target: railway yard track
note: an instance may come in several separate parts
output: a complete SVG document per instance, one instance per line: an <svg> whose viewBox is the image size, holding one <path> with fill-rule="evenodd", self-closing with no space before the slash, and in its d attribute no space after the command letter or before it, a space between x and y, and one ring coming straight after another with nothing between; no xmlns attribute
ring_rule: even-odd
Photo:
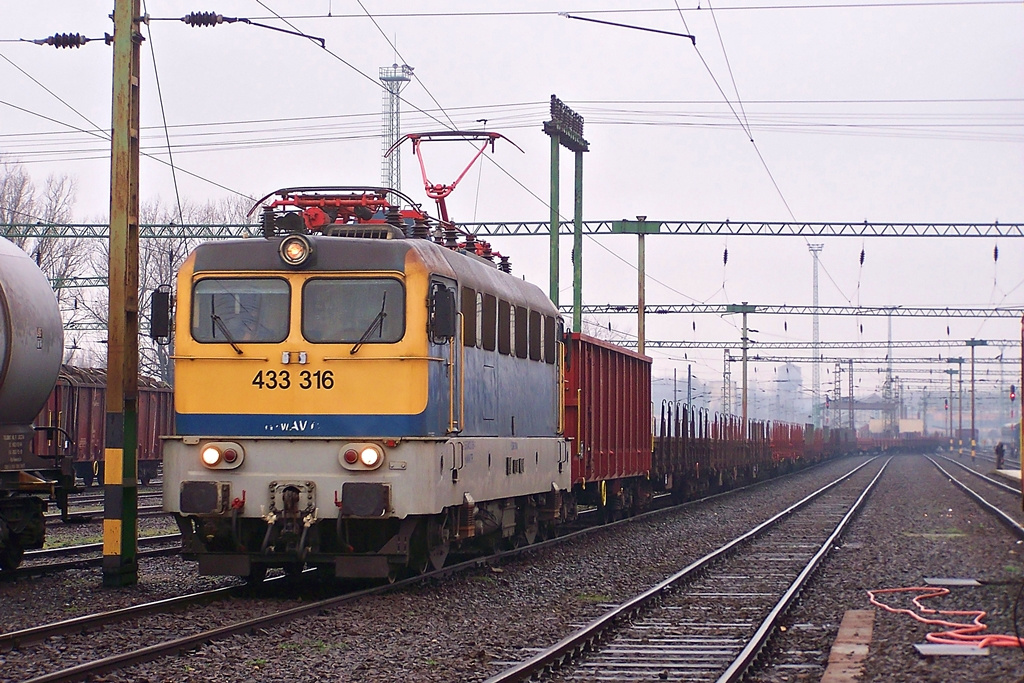
<svg viewBox="0 0 1024 683"><path fill-rule="evenodd" d="M616 636L593 638L575 669L559 668L554 680L674 680L681 667L660 659L686 649L700 653L702 667L722 673L737 658L753 661L747 681L819 680L825 669L838 624L847 609L868 609L866 589L917 584L923 576L978 576L990 583L956 594L957 607L996 599L987 621L996 632L1012 631L1012 590L995 580L1021 549L1002 526L947 481L949 477L921 456L900 456L890 463L869 497L860 496L882 468L882 460L855 459L831 463L757 486L524 548L495 558L474 560L419 579L371 589L327 585L316 582L270 581L257 592L230 579L195 576L194 566L175 557L141 558L138 589L100 590L97 570L79 569L0 586L0 608L11 615L0 641L0 680L57 681L100 675L104 681L167 680L223 682L240 680L423 681L509 680L507 671L602 618L616 625ZM929 629L880 613L862 680L998 680L1019 665L1020 654L998 649L989 656L936 661L918 656L911 645L923 641ZM698 578L624 617L614 611L682 570L700 567ZM672 620L687 613L703 615L685 645ZM857 466L862 469L787 514L780 514ZM794 582L814 556L819 569L801 589ZM760 626L776 635L763 644L748 644ZM719 560L708 556L735 541L732 556ZM760 525L759 537L739 543L738 536ZM776 516L792 528L772 530L766 520ZM844 537L833 537L841 517L850 521ZM911 485L927 486L925 498L907 494ZM862 512L847 514L855 498L865 501ZM612 669L616 659L631 661L631 669ZM68 604L83 620L67 620ZM789 610L775 609L789 594ZM717 680L713 673L687 680ZM754 547L763 544L765 555L754 556Z"/></svg>
<svg viewBox="0 0 1024 683"><path fill-rule="evenodd" d="M1024 512L1021 505L1021 489L1002 480L994 478L953 458L940 456L936 458L928 457L934 466L983 508L998 519L1020 538L1024 540ZM962 473L969 473L970 477L963 477Z"/></svg>
<svg viewBox="0 0 1024 683"><path fill-rule="evenodd" d="M782 615L865 500L886 467L872 471L867 484L854 478L874 461L869 461L710 553L646 591L617 606L549 648L491 678L487 683L507 683L530 680L547 671L560 680L640 680L735 681L741 678L776 627Z"/></svg>

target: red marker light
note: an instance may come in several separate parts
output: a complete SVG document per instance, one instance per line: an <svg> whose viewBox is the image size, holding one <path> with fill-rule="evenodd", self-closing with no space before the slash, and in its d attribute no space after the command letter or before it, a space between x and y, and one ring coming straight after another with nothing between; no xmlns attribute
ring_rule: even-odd
<svg viewBox="0 0 1024 683"><path fill-rule="evenodd" d="M351 464L355 464L358 459L358 452L353 449L348 449L344 454L344 458L346 463Z"/></svg>

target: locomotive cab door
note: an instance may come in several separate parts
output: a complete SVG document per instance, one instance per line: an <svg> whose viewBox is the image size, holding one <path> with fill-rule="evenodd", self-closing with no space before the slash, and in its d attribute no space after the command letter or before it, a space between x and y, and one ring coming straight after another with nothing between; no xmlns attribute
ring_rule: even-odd
<svg viewBox="0 0 1024 683"><path fill-rule="evenodd" d="M457 302L457 285L454 280L434 275L431 279L428 298L428 336L431 356L443 359L447 384L447 400L448 412L446 429L449 434L461 432L463 428L464 410L463 385L463 356L461 318Z"/></svg>

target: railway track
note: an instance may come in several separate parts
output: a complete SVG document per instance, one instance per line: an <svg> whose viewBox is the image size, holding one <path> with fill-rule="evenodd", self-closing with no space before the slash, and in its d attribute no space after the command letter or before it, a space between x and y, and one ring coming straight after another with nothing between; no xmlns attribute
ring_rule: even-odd
<svg viewBox="0 0 1024 683"><path fill-rule="evenodd" d="M81 511L74 511L70 512L67 519L63 519L61 513L57 512L51 513L45 513L44 518L47 525L62 523L69 524L80 524L97 523L102 521L103 512L102 508L93 508ZM163 511L162 505L139 506L136 514L140 517L154 517L169 514Z"/></svg>
<svg viewBox="0 0 1024 683"><path fill-rule="evenodd" d="M98 566L102 566L102 542L32 551L25 551L23 564L15 570L10 570L0 573L0 580L8 581L57 573L67 570ZM146 536L138 538L138 546L141 550L137 554L138 558L174 555L180 553L180 534L169 534L158 536Z"/></svg>
<svg viewBox="0 0 1024 683"><path fill-rule="evenodd" d="M889 463L884 464L865 486L853 480L872 459L625 603L616 606L556 644L488 679L488 683L503 683L532 680L550 673L559 680L705 680L722 682L739 680L775 630L778 622L868 496Z"/></svg>
<svg viewBox="0 0 1024 683"><path fill-rule="evenodd" d="M1021 508L1021 489L983 474L962 463L947 457L939 456L953 467L949 468L956 472L963 471L969 473L974 481L982 482L987 493L983 494L957 477L933 458L928 457L929 461L955 485L962 490L984 509L998 519L1020 538L1024 540L1024 526L1020 523L1024 517Z"/></svg>

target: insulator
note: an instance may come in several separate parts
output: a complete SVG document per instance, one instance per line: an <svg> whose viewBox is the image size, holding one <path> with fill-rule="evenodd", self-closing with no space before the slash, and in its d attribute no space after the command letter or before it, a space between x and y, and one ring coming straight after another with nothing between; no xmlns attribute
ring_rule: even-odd
<svg viewBox="0 0 1024 683"><path fill-rule="evenodd" d="M392 206L388 208L386 215L386 222L390 225L404 230L404 222L400 210L397 206Z"/></svg>
<svg viewBox="0 0 1024 683"><path fill-rule="evenodd" d="M457 247L457 240L458 232L453 229L445 229L444 234L444 245L445 247L453 249Z"/></svg>
<svg viewBox="0 0 1024 683"><path fill-rule="evenodd" d="M723 265L727 265L728 259L728 249L726 248L723 253Z"/></svg>
<svg viewBox="0 0 1024 683"><path fill-rule="evenodd" d="M499 270L506 273L511 273L511 266L510 262L509 257L505 256L500 256L500 262L498 266Z"/></svg>
<svg viewBox="0 0 1024 683"><path fill-rule="evenodd" d="M995 244L993 252L993 256L994 262L998 261L999 252L997 244L996 246Z"/></svg>
<svg viewBox="0 0 1024 683"><path fill-rule="evenodd" d="M195 27L213 26L224 22L223 16L214 12L192 12L183 17L182 21L188 25Z"/></svg>
<svg viewBox="0 0 1024 683"><path fill-rule="evenodd" d="M419 239L430 239L430 227L425 217L416 217L413 228L413 237Z"/></svg>
<svg viewBox="0 0 1024 683"><path fill-rule="evenodd" d="M276 222L273 210L271 207L264 207L262 217L262 232L265 238L269 238L274 236L276 229Z"/></svg>
<svg viewBox="0 0 1024 683"><path fill-rule="evenodd" d="M860 265L863 266L865 258L865 250L862 248L860 255Z"/></svg>
<svg viewBox="0 0 1024 683"><path fill-rule="evenodd" d="M72 34L56 34L45 39L41 44L51 45L57 48L78 48L90 41L90 39L77 33Z"/></svg>
<svg viewBox="0 0 1024 683"><path fill-rule="evenodd" d="M465 249L468 253L475 254L476 252L476 247L475 236L471 234L466 236L465 245Z"/></svg>

